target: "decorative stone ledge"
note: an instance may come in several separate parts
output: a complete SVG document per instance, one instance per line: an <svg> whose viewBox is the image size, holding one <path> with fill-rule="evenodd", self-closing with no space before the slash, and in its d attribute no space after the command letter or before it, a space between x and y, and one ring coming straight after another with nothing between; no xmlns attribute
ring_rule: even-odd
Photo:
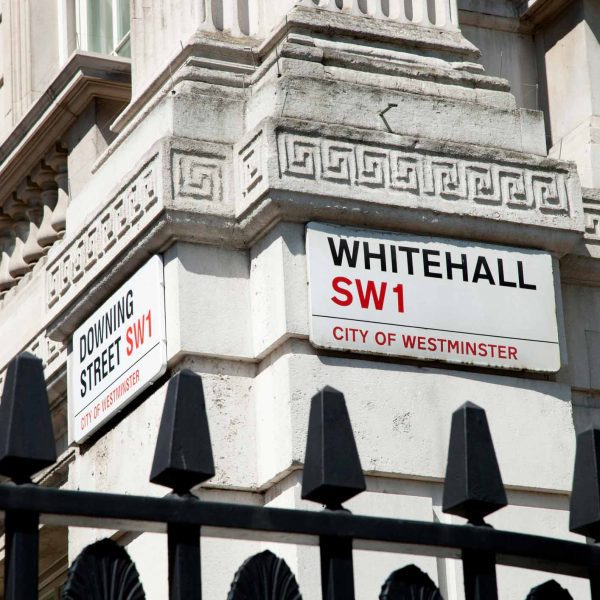
<svg viewBox="0 0 600 600"><path fill-rule="evenodd" d="M160 164L157 152L144 161L141 167L125 186L92 218L90 222L46 267L46 304L51 318L73 299L77 293L90 284L102 269L107 268L110 262L150 224L163 208L162 182L159 178Z"/></svg>
<svg viewBox="0 0 600 600"><path fill-rule="evenodd" d="M535 26L556 16L565 6L569 4L570 0L517 0L515 2L518 14L523 22L531 26Z"/></svg>
<svg viewBox="0 0 600 600"><path fill-rule="evenodd" d="M357 202L370 210L384 207L396 207L411 211L428 212L430 221L437 214L450 214L487 220L491 223L508 223L515 229L526 227L544 228L556 236L562 232L573 243L583 232L583 211L579 180L573 164L511 152L495 151L478 147L419 140L403 136L338 127L315 126L297 121L274 119L267 122L236 148L240 189L237 213L238 219L252 212L264 197L280 192L299 194L308 197L313 205L317 202L343 204L343 199ZM465 232L455 232L460 236L469 235Z"/></svg>
<svg viewBox="0 0 600 600"><path fill-rule="evenodd" d="M143 10L144 22L156 21L155 30L145 26L133 48L135 68L133 100L112 126L114 131L125 131L168 85L170 89L182 79L199 79L198 73L192 73L194 67L202 73L200 80L230 87L247 88L254 84L286 53L291 57L288 41L297 42L294 57L306 60L323 60L323 51L313 47L317 38L328 45L328 60L336 61L346 68L364 69L360 63L369 62L371 69L396 75L419 78L432 77L437 81L474 88L509 90L507 81L482 75L482 67L474 62L480 55L479 50L461 34L457 27L450 28L426 26L393 18L376 18L356 10L339 10L335 1L325 9L325 2L320 6L311 0L301 3L289 0L269 4L268 16L273 21L264 35L240 35L238 29L225 27L237 13L237 8L224 9L228 18L218 18L219 27L205 23L210 14L201 11L199 2L166 16L158 8L142 7L141 0L136 0L137 10ZM153 31L160 32L164 27L178 43L170 49L164 48L164 30L160 42L154 42ZM352 51L331 50L332 41L348 41ZM137 23L134 18L131 31L135 40ZM381 56L375 62L374 50Z"/></svg>
<svg viewBox="0 0 600 600"><path fill-rule="evenodd" d="M563 255L583 238L584 218L579 181L573 164L518 153L422 140L391 134L340 127L317 126L290 119L268 119L232 150L225 145L188 140L164 139L155 146L80 233L53 257L45 268L47 321L51 338L64 341L80 321L149 254L166 247L175 239L240 248L251 246L278 221L305 222L315 219L379 228L386 227L423 233L541 248Z"/></svg>

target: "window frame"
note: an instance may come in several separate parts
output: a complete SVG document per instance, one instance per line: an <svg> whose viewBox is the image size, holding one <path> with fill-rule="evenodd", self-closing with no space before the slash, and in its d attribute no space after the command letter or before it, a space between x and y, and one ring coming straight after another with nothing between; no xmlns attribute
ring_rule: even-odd
<svg viewBox="0 0 600 600"><path fill-rule="evenodd" d="M61 64L64 64L75 50L91 51L89 40L88 17L88 0L57 0L58 6L58 19L59 57ZM120 53L130 40L131 24L129 28L123 35L119 36L119 17L123 4L129 5L130 0L110 0L112 34L111 51L106 53L98 52L110 56L122 56Z"/></svg>

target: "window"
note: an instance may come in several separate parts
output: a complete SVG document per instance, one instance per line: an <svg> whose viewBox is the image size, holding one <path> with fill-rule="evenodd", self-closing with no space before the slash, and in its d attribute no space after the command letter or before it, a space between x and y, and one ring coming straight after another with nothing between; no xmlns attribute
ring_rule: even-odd
<svg viewBox="0 0 600 600"><path fill-rule="evenodd" d="M130 57L131 53L130 40L130 0L58 0L62 30L60 34L60 48L62 62L65 62L68 57L74 50L78 49L107 54Z"/></svg>

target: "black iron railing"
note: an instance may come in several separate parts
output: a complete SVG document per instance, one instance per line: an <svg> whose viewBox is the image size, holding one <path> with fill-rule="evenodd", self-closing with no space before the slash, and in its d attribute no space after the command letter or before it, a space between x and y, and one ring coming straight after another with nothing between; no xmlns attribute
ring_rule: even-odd
<svg viewBox="0 0 600 600"><path fill-rule="evenodd" d="M468 519L464 526L352 515L341 505L366 487L343 394L330 388L324 389L312 399L302 489L304 498L326 506L322 512L271 508L200 501L189 491L215 474L201 379L190 371L181 371L169 383L150 479L173 490L171 495L161 498L50 489L31 484L32 475L55 462L56 458L41 361L24 353L9 365L0 411L0 472L15 483L0 485L0 509L6 513L5 600L33 600L37 598L38 522L137 531L167 532L170 600L201 599L200 534L254 537L258 539L291 541L317 535L321 554L321 586L324 600L350 600L354 599L353 550L379 542L383 551L462 559L466 600L493 600L497 599L496 564L580 577L590 580L592 599L600 600L600 550L599 546L496 530L485 524L484 518L507 503L484 410L468 402L453 414L443 505L443 511ZM72 565L63 598L71 599L145 598L134 566L123 549L106 540L88 547ZM600 430L589 430L579 435L571 507L571 531L600 539ZM233 581L228 600L255 598L301 599L299 586L285 562L266 551L245 561ZM411 565L392 573L382 587L380 600L420 597L443 598L429 577ZM529 600L572 598L557 582L550 581L530 591Z"/></svg>

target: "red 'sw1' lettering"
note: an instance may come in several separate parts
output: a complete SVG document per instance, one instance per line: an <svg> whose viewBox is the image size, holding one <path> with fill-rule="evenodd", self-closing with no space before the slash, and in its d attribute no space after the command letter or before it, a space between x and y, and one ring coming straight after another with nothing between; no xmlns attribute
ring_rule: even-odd
<svg viewBox="0 0 600 600"><path fill-rule="evenodd" d="M130 357L134 350L137 349L143 345L145 340L152 337L152 322L151 311L148 311L148 313L140 318L132 325L127 328L126 335L126 344L127 342L126 353Z"/></svg>
<svg viewBox="0 0 600 600"><path fill-rule="evenodd" d="M383 310L385 303L388 289L396 295L397 299L397 309L399 313L404 313L404 288L402 284L398 284L393 288L388 288L388 282L382 282L378 284L372 280L363 281L359 279L352 280L346 277L339 277L332 279L332 286L335 293L331 300L339 306L345 307L350 306L354 301L355 297L352 287L356 286L356 296L362 309L368 309L372 307L379 311Z"/></svg>
<svg viewBox="0 0 600 600"><path fill-rule="evenodd" d="M360 303L362 308L368 309L370 307L371 299L372 298L376 310L382 310L384 305L385 295L387 287L387 282L382 282L380 286L379 295L375 284L372 280L368 280L366 286L366 290L364 290L361 280L357 279L356 284Z"/></svg>

